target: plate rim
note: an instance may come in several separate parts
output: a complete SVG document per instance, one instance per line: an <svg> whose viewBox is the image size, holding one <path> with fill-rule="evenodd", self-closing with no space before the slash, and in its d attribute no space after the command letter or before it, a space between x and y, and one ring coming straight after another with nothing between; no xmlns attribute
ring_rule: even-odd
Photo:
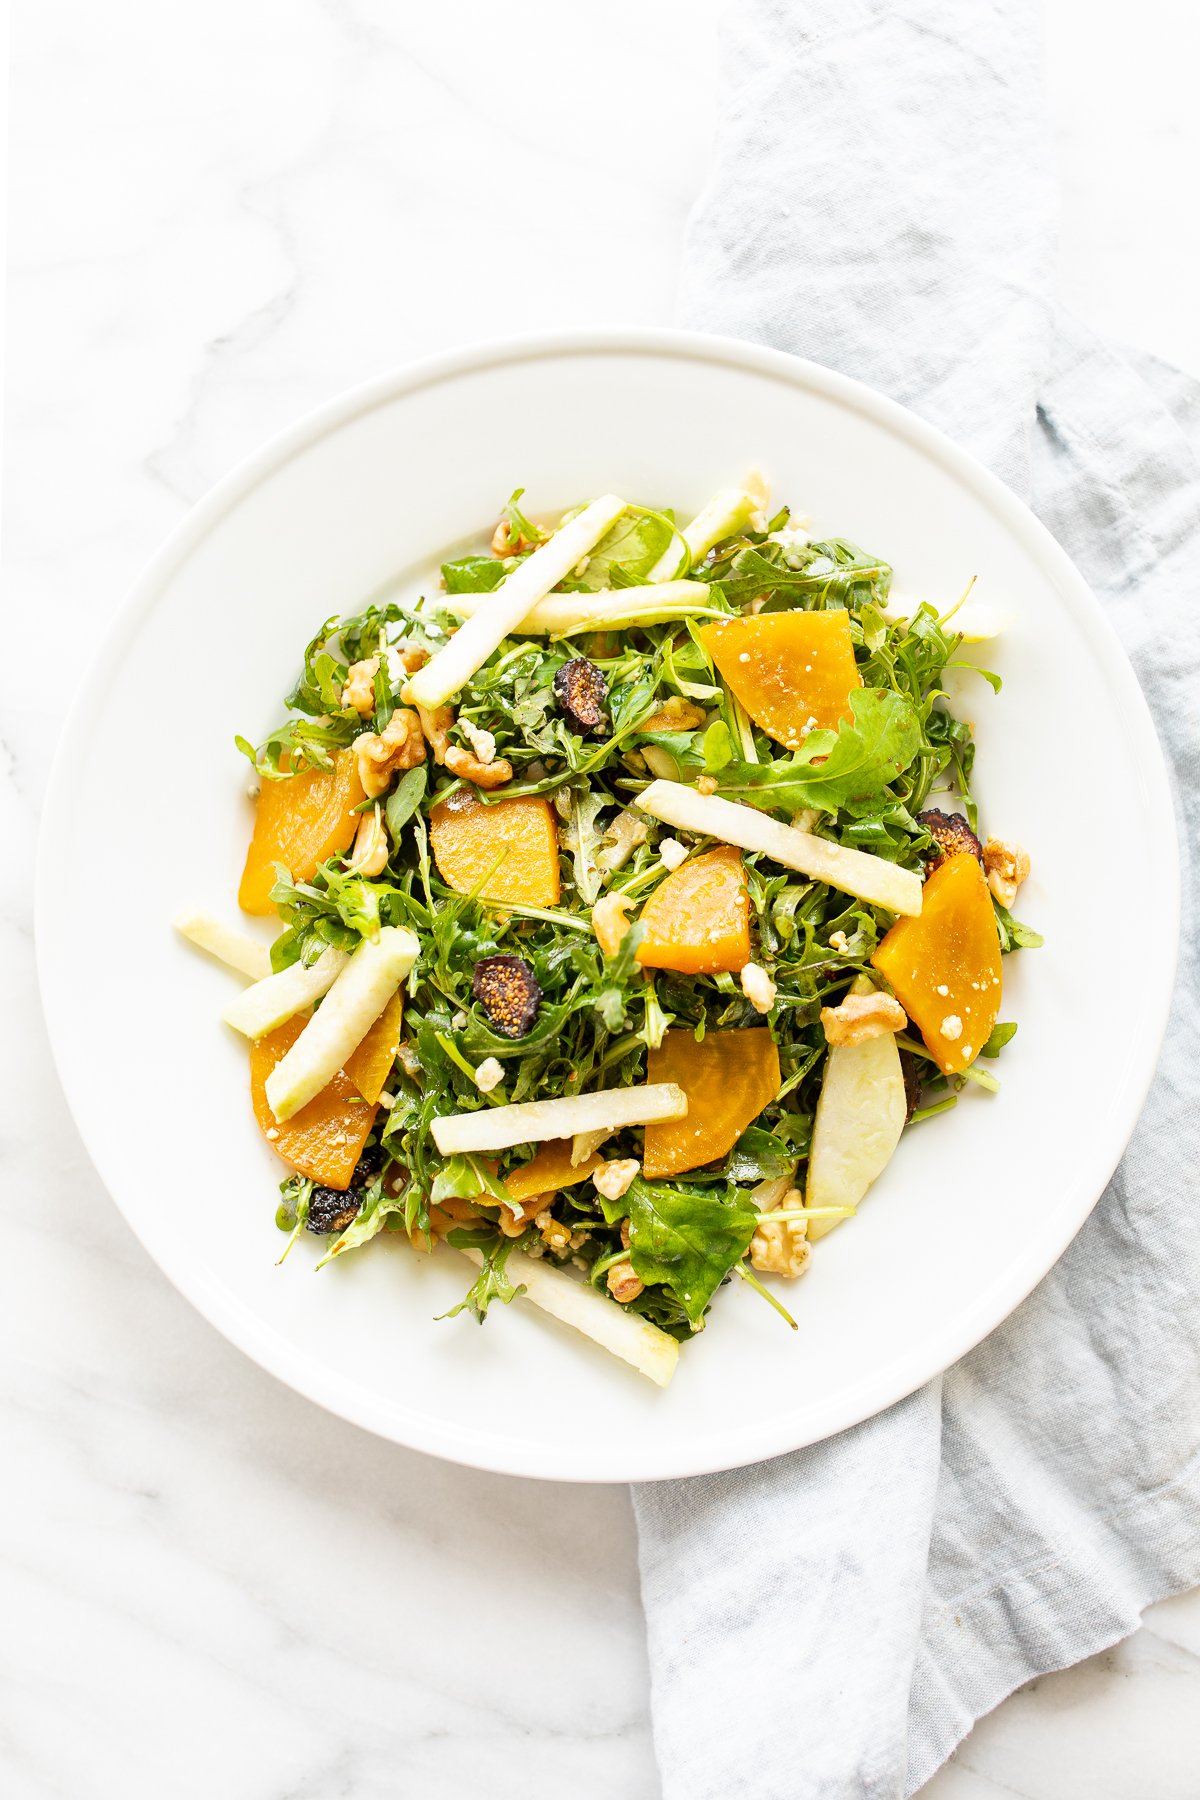
<svg viewBox="0 0 1200 1800"><path fill-rule="evenodd" d="M1171 779L1150 710L1131 663L1100 601L1051 532L1005 483L933 424L859 380L788 352L720 335L662 327L633 326L543 331L491 338L401 364L317 405L247 455L188 510L163 541L112 616L72 700L52 760L39 826L34 885L35 950L40 997L56 1073L89 1158L126 1223L169 1282L224 1338L296 1393L386 1440L469 1467L526 1478L596 1482L674 1479L740 1467L822 1441L883 1411L956 1363L1009 1317L1059 1260L1099 1201L1134 1131L1158 1064L1174 991L1181 921L1181 868ZM783 381L865 414L970 485L1053 580L1062 602L1087 624L1102 672L1121 706L1127 750L1143 779L1170 917L1160 920L1151 948L1158 964L1145 990L1137 1050L1091 1179L1079 1182L1054 1234L1032 1264L1018 1264L1009 1278L983 1289L934 1347L880 1365L873 1378L798 1434L786 1418L752 1428L750 1440L721 1455L696 1442L684 1456L660 1456L652 1468L578 1449L564 1468L548 1449L506 1443L481 1431L464 1444L460 1428L417 1413L406 1419L379 1418L376 1404L344 1378L289 1360L288 1343L254 1311L197 1275L166 1232L127 1209L119 1193L120 1173L77 1112L60 1045L67 1032L59 1020L51 942L52 842L67 805L68 773L104 693L106 675L177 569L216 524L292 458L333 431L408 393L493 367L562 356L610 354L697 360Z"/></svg>

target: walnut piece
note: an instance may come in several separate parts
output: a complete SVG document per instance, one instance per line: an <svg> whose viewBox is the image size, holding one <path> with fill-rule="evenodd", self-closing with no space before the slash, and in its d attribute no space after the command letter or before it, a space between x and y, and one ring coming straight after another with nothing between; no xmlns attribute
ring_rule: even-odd
<svg viewBox="0 0 1200 1800"><path fill-rule="evenodd" d="M877 991L872 993L848 994L836 1008L821 1008L820 1018L828 1044L832 1047L858 1044L879 1036L903 1031L908 1023L903 1007L892 996Z"/></svg>
<svg viewBox="0 0 1200 1800"><path fill-rule="evenodd" d="M619 892L613 892L602 896L592 908L591 917L592 929L605 957L614 957L631 925L627 915L631 903L629 897Z"/></svg>
<svg viewBox="0 0 1200 1800"><path fill-rule="evenodd" d="M450 745L445 751L444 764L455 776L471 782L478 787L489 790L502 786L511 780L513 775L512 765L505 758L496 758L489 762L482 761L474 753Z"/></svg>
<svg viewBox="0 0 1200 1800"><path fill-rule="evenodd" d="M380 807L377 803L370 812L361 816L354 842L352 856L348 866L349 873L372 878L380 874L386 866L389 855L389 845Z"/></svg>
<svg viewBox="0 0 1200 1800"><path fill-rule="evenodd" d="M362 717L369 717L375 708L374 679L379 666L379 657L375 656L349 665L346 680L342 689L341 704L344 709L353 709Z"/></svg>
<svg viewBox="0 0 1200 1800"><path fill-rule="evenodd" d="M448 743L448 734L455 721L453 709L447 704L431 709L418 705L417 710L422 730L437 764L444 765Z"/></svg>
<svg viewBox="0 0 1200 1800"><path fill-rule="evenodd" d="M644 1284L634 1271L628 1259L622 1259L609 1268L606 1279L609 1292L618 1303L625 1304L635 1299L643 1292Z"/></svg>
<svg viewBox="0 0 1200 1800"><path fill-rule="evenodd" d="M989 836L983 851L983 861L989 887L996 900L1006 909L1010 908L1022 883L1029 876L1031 865L1029 854L1019 844Z"/></svg>
<svg viewBox="0 0 1200 1800"><path fill-rule="evenodd" d="M488 764L494 761L496 757L495 737L491 732L476 727L467 721L459 721L459 727L468 741L475 755L481 763Z"/></svg>
<svg viewBox="0 0 1200 1800"><path fill-rule="evenodd" d="M757 1226L749 1248L752 1267L760 1272L777 1274L790 1279L798 1277L807 1267L812 1253L806 1241L807 1223L806 1219L768 1219ZM780 1201L778 1210L791 1210L802 1204L802 1196L798 1190L792 1188Z"/></svg>
<svg viewBox="0 0 1200 1800"><path fill-rule="evenodd" d="M430 652L423 648L410 645L402 641L389 647L386 653L389 672L394 685L400 683L403 677L418 672L430 659Z"/></svg>
<svg viewBox="0 0 1200 1800"><path fill-rule="evenodd" d="M543 1193L531 1197L523 1202L518 1202L514 1213L508 1204L502 1204L498 1223L502 1234L512 1239L521 1236L529 1224L552 1203L556 1196L552 1193Z"/></svg>
<svg viewBox="0 0 1200 1800"><path fill-rule="evenodd" d="M382 734L364 733L354 740L353 747L359 779L367 798L376 798L385 793L398 773L409 770L425 760L425 745L417 712L407 708L396 709Z"/></svg>
<svg viewBox="0 0 1200 1800"><path fill-rule="evenodd" d="M520 531L513 537L508 519L502 519L495 529L491 543L492 554L499 558L511 558L536 547L542 540L541 533L532 537L527 537Z"/></svg>

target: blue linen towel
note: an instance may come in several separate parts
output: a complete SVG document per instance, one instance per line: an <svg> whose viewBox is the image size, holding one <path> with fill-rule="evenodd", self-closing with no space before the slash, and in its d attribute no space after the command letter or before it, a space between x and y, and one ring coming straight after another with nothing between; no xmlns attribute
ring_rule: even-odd
<svg viewBox="0 0 1200 1800"><path fill-rule="evenodd" d="M1027 499L1090 580L1123 640L1154 711L1176 788L1184 859L1184 931L1178 991L1161 1067L1137 1133L1101 1203L1062 1260L1011 1319L941 1379L839 1438L746 1470L635 1489L656 1740L665 1800L881 1800L916 1792L980 1716L1027 1678L1077 1661L1130 1633L1147 1603L1200 1582L1200 1210L1196 1205L1200 1147L1200 987L1190 853L1200 821L1200 384L1152 359L1104 345L1054 302L1053 182L1042 112L1037 9L1026 0L742 0L725 23L725 102L713 175L690 223L682 322L797 352L882 388L963 442Z"/></svg>

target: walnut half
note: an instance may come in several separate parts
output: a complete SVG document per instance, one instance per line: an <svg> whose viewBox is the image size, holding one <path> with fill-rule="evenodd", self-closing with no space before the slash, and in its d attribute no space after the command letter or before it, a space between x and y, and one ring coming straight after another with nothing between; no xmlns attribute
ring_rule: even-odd
<svg viewBox="0 0 1200 1800"><path fill-rule="evenodd" d="M364 733L355 739L352 746L359 778L367 798L376 798L386 792L397 774L410 769L425 760L425 746L420 720L416 712L407 708L396 709L382 734Z"/></svg>
<svg viewBox="0 0 1200 1800"><path fill-rule="evenodd" d="M486 790L494 789L511 781L513 774L512 764L502 757L486 762L482 761L472 752L450 745L445 751L444 764L452 774Z"/></svg>
<svg viewBox="0 0 1200 1800"><path fill-rule="evenodd" d="M379 657L375 656L349 665L341 696L341 703L344 709L352 709L362 717L369 717L375 708L374 678L379 667Z"/></svg>
<svg viewBox="0 0 1200 1800"><path fill-rule="evenodd" d="M643 1292L644 1284L634 1271L628 1259L624 1258L609 1267L606 1279L609 1292L618 1303L626 1304L635 1299Z"/></svg>
<svg viewBox="0 0 1200 1800"><path fill-rule="evenodd" d="M877 992L847 995L836 1008L822 1007L820 1017L827 1042L831 1047L859 1044L875 1037L903 1031L909 1021L899 1002L889 995Z"/></svg>
<svg viewBox="0 0 1200 1800"><path fill-rule="evenodd" d="M997 901L1007 909L1011 907L1020 886L1030 873L1031 864L1029 854L1017 843L989 837L983 851L983 862L990 890Z"/></svg>
<svg viewBox="0 0 1200 1800"><path fill-rule="evenodd" d="M749 1247L751 1266L760 1272L776 1274L789 1279L796 1278L806 1271L812 1251L806 1241L807 1219L766 1219L757 1226ZM803 1202L800 1192L793 1188L780 1201L779 1210L795 1209Z"/></svg>

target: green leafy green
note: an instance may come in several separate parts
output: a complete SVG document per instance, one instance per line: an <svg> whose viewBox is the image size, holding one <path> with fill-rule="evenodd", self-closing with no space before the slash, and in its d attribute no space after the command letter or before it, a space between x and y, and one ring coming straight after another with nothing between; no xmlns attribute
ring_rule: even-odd
<svg viewBox="0 0 1200 1800"><path fill-rule="evenodd" d="M448 1198L472 1199L484 1196L511 1207L512 1202L503 1181L491 1173L480 1157L463 1154L456 1154L449 1157L439 1170L431 1189L430 1204L439 1205Z"/></svg>
<svg viewBox="0 0 1200 1800"><path fill-rule="evenodd" d="M728 1181L743 1184L779 1178L793 1171L797 1159L787 1145L772 1133L752 1126L743 1133L728 1156L722 1172Z"/></svg>
<svg viewBox="0 0 1200 1800"><path fill-rule="evenodd" d="M1039 948L1044 945L1044 938L1040 933L1016 919L999 902L994 902L1001 942L1002 954L1014 949Z"/></svg>
<svg viewBox="0 0 1200 1800"><path fill-rule="evenodd" d="M756 1227L755 1211L730 1189L725 1196L653 1184L638 1177L627 1192L630 1227L629 1255L634 1269L644 1283L670 1287L694 1329L699 1329L714 1292L744 1254Z"/></svg>
<svg viewBox="0 0 1200 1800"><path fill-rule="evenodd" d="M492 556L473 555L447 561L440 568L445 591L450 594L490 592L501 585L512 563Z"/></svg>
<svg viewBox="0 0 1200 1800"><path fill-rule="evenodd" d="M995 1025L988 1039L979 1052L981 1056L995 1059L1016 1034L1018 1028L1015 1022L1000 1022Z"/></svg>
<svg viewBox="0 0 1200 1800"><path fill-rule="evenodd" d="M478 1249L484 1257L482 1267L462 1300L440 1318L453 1318L467 1310L482 1324L490 1304L495 1299L507 1305L526 1291L523 1286L513 1284L505 1270L505 1264L517 1240L497 1236L490 1231L451 1230L447 1241L456 1249Z"/></svg>
<svg viewBox="0 0 1200 1800"><path fill-rule="evenodd" d="M428 766L422 763L404 773L386 802L385 813L387 827L394 844L399 845L403 828L417 810L425 796L428 782Z"/></svg>
<svg viewBox="0 0 1200 1800"><path fill-rule="evenodd" d="M853 721L843 721L836 732L815 729L808 734L803 749L784 759L758 764L735 762L724 766L716 773L721 794L727 798L759 801L788 812L812 806L826 812L847 811L852 817L877 808L881 796L909 767L920 749L921 735L917 715L909 700L890 690L863 688L851 697Z"/></svg>
<svg viewBox="0 0 1200 1800"><path fill-rule="evenodd" d="M678 534L673 522L663 514L631 508L623 515L589 555L585 570L569 584L588 591L641 584L645 581Z"/></svg>

